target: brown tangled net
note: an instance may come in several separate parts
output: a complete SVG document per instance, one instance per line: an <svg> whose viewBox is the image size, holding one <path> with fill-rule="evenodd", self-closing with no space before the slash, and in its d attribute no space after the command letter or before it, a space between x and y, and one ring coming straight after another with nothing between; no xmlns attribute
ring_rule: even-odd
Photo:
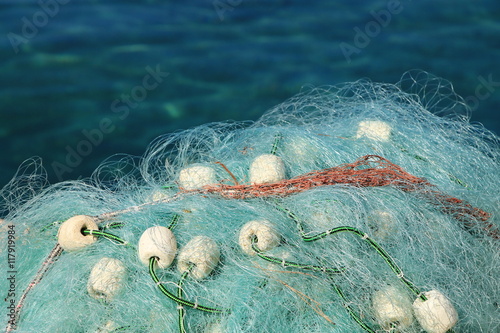
<svg viewBox="0 0 500 333"><path fill-rule="evenodd" d="M404 191L411 192L417 192L422 195L433 204L438 205L443 212L451 215L458 220L464 223L464 227L469 230L475 227L474 220L487 221L492 215L459 199L447 195L437 190L435 186L424 179L412 175L404 170L399 166L380 156L374 155L366 155L351 163L344 164L334 167L315 171L293 178L273 183L232 185L220 184L213 186L206 186L199 190L183 191L189 193L216 194L229 199L245 199L276 196L281 197L305 191L320 186L346 184L359 187L394 186ZM500 239L500 232L490 223L483 223L482 227L491 238Z"/></svg>

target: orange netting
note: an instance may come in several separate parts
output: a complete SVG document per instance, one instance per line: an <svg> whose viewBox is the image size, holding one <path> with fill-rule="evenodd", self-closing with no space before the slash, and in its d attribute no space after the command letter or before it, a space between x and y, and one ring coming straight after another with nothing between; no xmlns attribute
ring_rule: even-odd
<svg viewBox="0 0 500 333"><path fill-rule="evenodd" d="M366 155L352 163L344 164L331 168L311 172L297 177L273 183L232 185L220 184L212 186L206 186L199 190L192 190L184 192L196 192L206 194L217 194L223 197L233 199L245 199L276 196L281 197L304 191L320 186L344 184L360 187L394 186L405 191L417 191L432 203L438 205L443 212L451 215L458 220L464 222L464 226L471 230L474 226L473 220L485 221L490 218L490 214L463 201L440 192L428 181L410 174L397 165L380 156L374 155ZM483 223L483 229L487 231L488 235L496 239L500 239L500 232L490 223Z"/></svg>

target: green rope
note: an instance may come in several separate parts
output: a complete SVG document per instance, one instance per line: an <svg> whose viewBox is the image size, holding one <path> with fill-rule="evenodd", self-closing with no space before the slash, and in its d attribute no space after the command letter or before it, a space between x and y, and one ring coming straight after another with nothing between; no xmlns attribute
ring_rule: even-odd
<svg viewBox="0 0 500 333"><path fill-rule="evenodd" d="M110 229L122 227L125 224L121 222L112 222L114 223L110 223L103 225L105 226L100 227L100 230L106 229ZM50 223L43 227L42 228L40 231L43 232L55 226L58 226L67 220L59 220Z"/></svg>
<svg viewBox="0 0 500 333"><path fill-rule="evenodd" d="M418 160L425 162L430 162L425 158L416 154L414 154L410 152L405 148L401 146L399 147L402 152L405 153L410 156Z"/></svg>
<svg viewBox="0 0 500 333"><path fill-rule="evenodd" d="M134 329L134 331L135 333L140 332L149 332L149 328L147 327L139 327L134 328L131 326L124 326L117 328L109 332L122 332ZM139 329L139 331L136 330Z"/></svg>
<svg viewBox="0 0 500 333"><path fill-rule="evenodd" d="M327 273L338 274L343 272L347 269L343 268L339 269L328 268L324 266L318 266L314 265L302 264L284 260L278 258L265 255L263 253L257 246L257 237L253 235L252 240L252 248L257 254L261 258L267 261L277 264L281 265L284 267L290 267L308 270L318 271Z"/></svg>
<svg viewBox="0 0 500 333"><path fill-rule="evenodd" d="M180 221L181 215L177 214L174 214L171 219L170 223L167 228L171 230L172 230L177 226L179 221Z"/></svg>
<svg viewBox="0 0 500 333"><path fill-rule="evenodd" d="M285 213L296 222L302 239L306 242L312 242L337 233L344 232L348 232L357 235L367 242L380 255L395 274L406 286L409 290L424 301L428 300L413 283L405 277L402 270L397 265L387 252L366 234L353 227L347 226L336 227L321 233L312 236L308 236L303 229L300 219L292 212L278 205L278 209Z"/></svg>
<svg viewBox="0 0 500 333"><path fill-rule="evenodd" d="M231 311L227 309L221 309L200 305L176 296L167 290L160 281L155 272L154 269L155 260L159 259L156 257L151 257L149 261L149 272L153 280L157 285L161 292L169 298L174 301L180 305L184 305L195 309L211 313L216 313L221 314L228 313Z"/></svg>
<svg viewBox="0 0 500 333"><path fill-rule="evenodd" d="M131 328L131 326L122 326L124 327L120 327L111 331L112 332L122 332L127 330Z"/></svg>
<svg viewBox="0 0 500 333"><path fill-rule="evenodd" d="M48 224L41 229L40 232L43 232L52 228L56 226L60 226L61 224L65 222L65 220L57 220L59 221L50 222L52 223ZM122 227L124 224L120 222L115 222L113 223L109 223L101 227L99 227L99 230L109 229ZM58 237L57 234L55 234L54 237L57 241Z"/></svg>
<svg viewBox="0 0 500 333"><path fill-rule="evenodd" d="M440 171L446 174L449 178L451 180L457 184L468 189L469 189L469 185L463 181L452 174L438 167ZM411 156L417 160L418 160L429 163L435 165L434 163L430 161L425 158L418 155L412 155L406 148L400 147L400 150L405 153L406 153Z"/></svg>
<svg viewBox="0 0 500 333"><path fill-rule="evenodd" d="M282 138L282 134L281 133L277 133L274 138L274 142L270 152L270 154L275 155L276 155L279 144Z"/></svg>
<svg viewBox="0 0 500 333"><path fill-rule="evenodd" d="M194 263L191 267L182 274L178 284L177 291L177 296L180 300L183 296L183 292L182 287L183 283L189 274L192 267L194 267ZM179 316L178 318L179 332L182 333L186 333L185 327L184 324L185 311L182 305L181 304L178 308L178 312Z"/></svg>
<svg viewBox="0 0 500 333"><path fill-rule="evenodd" d="M363 321L356 313L349 304L348 300L345 296L341 289L334 283L332 283L333 286L337 293L342 299L344 303L344 306L347 310L349 314L353 319L355 321L366 331L372 333L376 333L376 331L371 328L366 324Z"/></svg>
<svg viewBox="0 0 500 333"><path fill-rule="evenodd" d="M45 232L44 231L49 229L53 227L63 223L64 221L62 220L58 220L60 221L56 221L49 223L51 224L48 224L41 229L41 232Z"/></svg>
<svg viewBox="0 0 500 333"><path fill-rule="evenodd" d="M108 223L103 226L101 230L106 229L113 229L123 227L125 224L121 222L111 222L113 223Z"/></svg>
<svg viewBox="0 0 500 333"><path fill-rule="evenodd" d="M129 243L124 240L113 234L98 230L94 230L84 229L86 230L82 230L82 234L87 235L101 236L107 239L115 242L122 245L130 245Z"/></svg>
<svg viewBox="0 0 500 333"><path fill-rule="evenodd" d="M468 189L469 189L469 185L460 179L453 175L449 173L447 173L448 177L454 182L459 185Z"/></svg>

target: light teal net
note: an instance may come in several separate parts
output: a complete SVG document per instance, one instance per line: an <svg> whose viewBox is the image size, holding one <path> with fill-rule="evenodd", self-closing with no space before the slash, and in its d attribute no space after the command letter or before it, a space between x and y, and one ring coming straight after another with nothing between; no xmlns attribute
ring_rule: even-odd
<svg viewBox="0 0 500 333"><path fill-rule="evenodd" d="M8 325L6 331L27 332L426 332L445 332L449 328L426 328L415 312L414 301L429 302L426 292L436 290L443 294L456 312L458 320L451 325L454 332L497 332L500 328L500 256L498 234L500 210L500 147L498 138L479 124L469 124L462 99L454 93L451 84L421 72L409 72L395 85L374 83L364 80L332 87L310 89L273 108L255 123L214 123L160 137L153 142L143 157L115 155L103 163L89 179L48 185L39 159L25 161L15 178L2 190L2 258L10 251L15 255L13 270L0 283ZM356 167L343 178L332 172L333 184L322 180L303 190L285 181L294 177L304 184L304 174L355 162L365 155L378 155L429 185L415 185L406 178L376 185L376 180L387 180L389 174L372 162ZM168 227L176 237L177 249L171 267L160 268L154 255L146 264L138 258L138 242L145 230L154 226ZM59 225L75 215L93 216L100 231L81 230L81 237L95 237L96 242L73 252L55 247ZM210 261L206 276L198 279L193 274L203 263L205 252L190 261L189 268L181 272L177 269L184 246L197 236L207 236L217 244L219 257ZM282 160L286 179L273 181L268 187L253 184L250 175L252 162L264 153ZM111 274L104 286L116 285L115 292L105 288L91 296L88 286L92 269L104 257L120 260L125 274ZM194 166L210 168L214 174L189 178L213 181L200 189L187 190L180 171ZM242 248L240 234L249 221L261 221L268 233L249 235L247 251ZM381 303L380 294L389 296L389 306ZM274 170L272 165L262 166L258 171ZM279 194L267 195L266 189L275 189ZM376 178L364 177L375 169ZM261 247L268 236L270 248ZM110 273L123 272L115 267Z"/></svg>

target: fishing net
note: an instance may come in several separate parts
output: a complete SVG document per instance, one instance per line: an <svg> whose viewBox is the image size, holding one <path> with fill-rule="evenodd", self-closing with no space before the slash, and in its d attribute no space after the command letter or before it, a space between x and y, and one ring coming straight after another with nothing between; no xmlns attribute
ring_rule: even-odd
<svg viewBox="0 0 500 333"><path fill-rule="evenodd" d="M157 138L142 157L116 155L103 162L89 179L49 185L39 159L26 160L10 183L1 191L2 251L7 279L0 280L0 289L6 302L6 332L432 332L497 332L500 328L500 253L499 249L500 181L500 147L498 138L479 124L469 124L464 101L454 93L451 84L424 72L407 72L398 84L381 84L365 80L334 86L307 90L268 111L257 122L209 124Z"/></svg>

